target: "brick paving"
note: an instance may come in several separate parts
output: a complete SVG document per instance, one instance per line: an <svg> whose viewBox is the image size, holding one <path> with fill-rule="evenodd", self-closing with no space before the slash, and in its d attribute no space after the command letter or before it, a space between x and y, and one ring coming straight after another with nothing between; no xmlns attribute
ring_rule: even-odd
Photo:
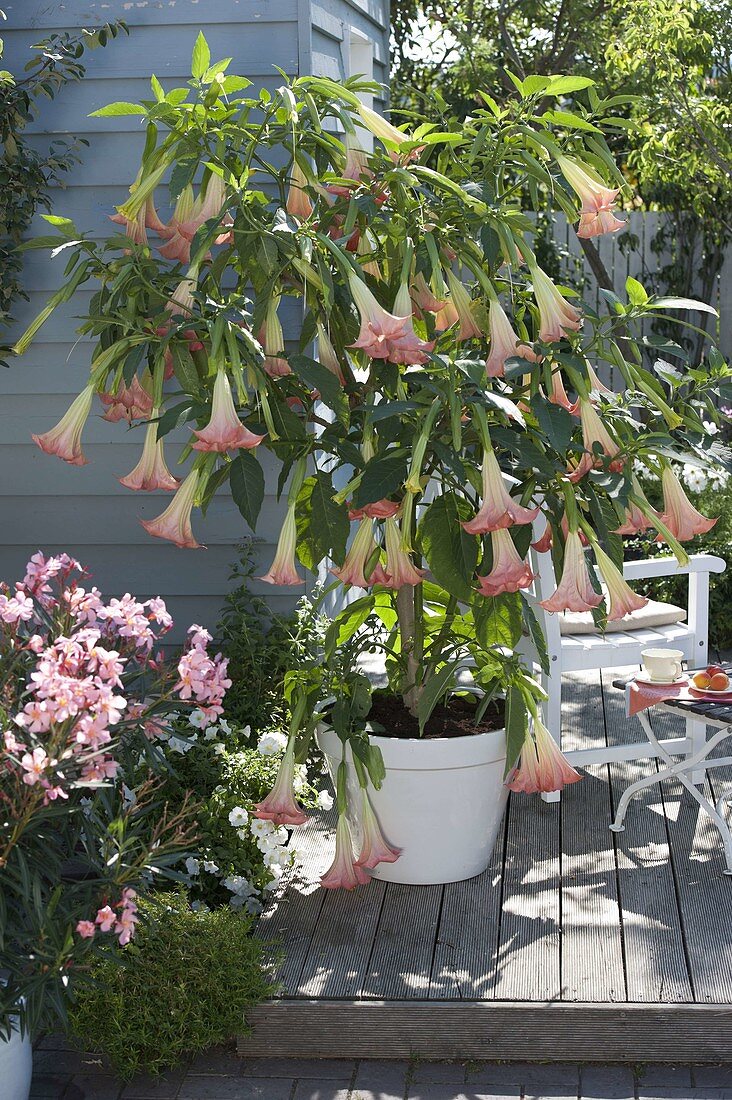
<svg viewBox="0 0 732 1100"><path fill-rule="evenodd" d="M141 1076L125 1083L115 1078L102 1058L74 1053L62 1041L45 1040L37 1051L31 1100L732 1100L732 1066L655 1065L641 1066L471 1062L383 1061L375 1060L239 1059L232 1050L217 1049L199 1056L186 1067L155 1077Z"/></svg>

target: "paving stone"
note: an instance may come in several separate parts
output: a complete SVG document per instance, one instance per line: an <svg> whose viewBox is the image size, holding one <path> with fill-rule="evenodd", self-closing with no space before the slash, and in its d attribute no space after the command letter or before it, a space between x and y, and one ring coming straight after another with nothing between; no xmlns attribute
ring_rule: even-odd
<svg viewBox="0 0 732 1100"><path fill-rule="evenodd" d="M118 1100L123 1086L121 1081L108 1075L94 1074L83 1074L74 1076L71 1083L73 1087L79 1090L79 1097L83 1100ZM69 1095L65 1094L63 1100L70 1100Z"/></svg>
<svg viewBox="0 0 732 1100"><path fill-rule="evenodd" d="M241 1071L244 1076L268 1078L286 1077L299 1079L340 1080L351 1077L356 1064L355 1060L335 1059L276 1058L264 1059L245 1059Z"/></svg>
<svg viewBox="0 0 732 1100"><path fill-rule="evenodd" d="M246 1065L245 1060L238 1056L235 1051L216 1048L213 1048L198 1055L188 1066L187 1074L196 1074L241 1076Z"/></svg>
<svg viewBox="0 0 732 1100"><path fill-rule="evenodd" d="M414 1086L408 1093L408 1100L519 1100L521 1093L519 1089L508 1091L502 1086L480 1086L476 1089L470 1086L457 1086L446 1083L434 1083Z"/></svg>
<svg viewBox="0 0 732 1100"><path fill-rule="evenodd" d="M671 1086L689 1088L692 1084L691 1067L687 1065L675 1064L658 1064L654 1063L643 1066L638 1073L639 1088L643 1091L652 1091L655 1087L666 1086ZM732 1082L722 1081L721 1085L725 1085Z"/></svg>
<svg viewBox="0 0 732 1100"><path fill-rule="evenodd" d="M633 1072L627 1066L593 1066L589 1065L581 1067L581 1094L582 1100L632 1100L635 1096L635 1078Z"/></svg>
<svg viewBox="0 0 732 1100"><path fill-rule="evenodd" d="M152 1075L139 1075L133 1078L123 1089L121 1100L175 1100L185 1076L185 1069L176 1069L156 1076Z"/></svg>
<svg viewBox="0 0 732 1100"><path fill-rule="evenodd" d="M89 1063L89 1057L78 1051L70 1049L63 1050L34 1050L33 1067L34 1073L40 1076L51 1075L59 1076L64 1075L70 1076L88 1071L90 1065L101 1064L101 1058Z"/></svg>
<svg viewBox="0 0 732 1100"><path fill-rule="evenodd" d="M732 1089L707 1087L681 1087L669 1086L659 1088L652 1092L638 1092L642 1100L732 1100Z"/></svg>
<svg viewBox="0 0 732 1100"><path fill-rule="evenodd" d="M409 1080L414 1084L443 1084L465 1085L465 1064L461 1062L426 1062L421 1060L412 1064L413 1068Z"/></svg>
<svg viewBox="0 0 732 1100"><path fill-rule="evenodd" d="M348 1100L350 1084L350 1078L339 1081L328 1079L321 1080L313 1079L302 1079L298 1081L293 1098L293 1100Z"/></svg>
<svg viewBox="0 0 732 1100"><path fill-rule="evenodd" d="M527 1068L526 1064L520 1063L477 1063L473 1062L466 1065L466 1081L469 1086L479 1090L486 1086L496 1087L501 1086L509 1093L515 1088L520 1088L524 1074Z"/></svg>
<svg viewBox="0 0 732 1100"><path fill-rule="evenodd" d="M394 1061L364 1060L359 1063L351 1100L403 1100L405 1094L407 1073L409 1066L406 1062Z"/></svg>
<svg viewBox="0 0 732 1100"><path fill-rule="evenodd" d="M194 1075L185 1079L178 1095L178 1100L290 1100L294 1081L283 1078L252 1078Z"/></svg>
<svg viewBox="0 0 732 1100"><path fill-rule="evenodd" d="M30 1096L31 1100L61 1100L66 1089L71 1080L70 1075L34 1074L31 1086Z"/></svg>
<svg viewBox="0 0 732 1100"><path fill-rule="evenodd" d="M68 1039L63 1034L54 1034L45 1036L34 1044L35 1051L48 1050L61 1050L68 1051L76 1049Z"/></svg>
<svg viewBox="0 0 732 1100"><path fill-rule="evenodd" d="M521 1080L526 1100L575 1100L579 1095L579 1066L569 1064L526 1064L521 1071Z"/></svg>
<svg viewBox="0 0 732 1100"><path fill-rule="evenodd" d="M696 1087L702 1086L716 1088L732 1088L732 1066L728 1065L698 1065L693 1067L693 1079Z"/></svg>

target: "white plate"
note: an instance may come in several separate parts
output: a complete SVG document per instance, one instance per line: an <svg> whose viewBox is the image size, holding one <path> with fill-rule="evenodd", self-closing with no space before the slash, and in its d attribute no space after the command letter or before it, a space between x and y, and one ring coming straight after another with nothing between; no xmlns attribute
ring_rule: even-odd
<svg viewBox="0 0 732 1100"><path fill-rule="evenodd" d="M641 672L635 676L635 681L639 683L651 686L665 687L679 685L687 682L688 678L685 674L671 681L662 681L650 678L648 675Z"/></svg>
<svg viewBox="0 0 732 1100"><path fill-rule="evenodd" d="M689 684L689 690L702 695L715 697L727 697L732 696L732 683L728 688L724 689L699 688L690 681Z"/></svg>

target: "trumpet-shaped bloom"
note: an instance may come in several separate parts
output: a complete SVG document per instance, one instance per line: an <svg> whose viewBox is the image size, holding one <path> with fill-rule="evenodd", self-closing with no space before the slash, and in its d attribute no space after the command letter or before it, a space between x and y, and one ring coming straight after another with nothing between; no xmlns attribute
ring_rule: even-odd
<svg viewBox="0 0 732 1100"><path fill-rule="evenodd" d="M418 272L411 287L411 297L418 316L425 312L431 312L437 315L446 305L446 301L438 299L427 282L423 272Z"/></svg>
<svg viewBox="0 0 732 1100"><path fill-rule="evenodd" d="M373 535L373 524L371 519L365 518L360 521L358 529L341 567L332 569L331 572L340 579L342 583L365 589L372 583L366 578L365 569L374 552L375 546Z"/></svg>
<svg viewBox="0 0 732 1100"><path fill-rule="evenodd" d="M344 814L340 814L336 830L336 845L333 863L321 877L320 881L322 886L329 889L336 889L341 888L349 890L370 881L370 877L364 869L354 861L350 830Z"/></svg>
<svg viewBox="0 0 732 1100"><path fill-rule="evenodd" d="M493 550L493 564L490 573L478 579L480 594L487 597L493 597L503 593L512 593L530 587L534 579L534 575L526 561L522 560L508 531L503 528L490 532Z"/></svg>
<svg viewBox="0 0 732 1100"><path fill-rule="evenodd" d="M295 800L294 793L295 772L294 741L290 740L283 756L275 783L271 791L264 800L255 806L254 813L257 818L271 821L278 825L301 825L307 821L307 816Z"/></svg>
<svg viewBox="0 0 732 1100"><path fill-rule="evenodd" d="M151 395L141 384L136 374L130 385L119 388L116 393L100 393L99 397L106 409L103 419L113 423L125 418L130 422L135 419L149 419L152 413L153 404Z"/></svg>
<svg viewBox="0 0 732 1100"><path fill-rule="evenodd" d="M539 311L539 340L549 343L559 341L565 336L567 331L578 331L582 322L582 314L566 301L550 278L538 267L530 267L535 297Z"/></svg>
<svg viewBox="0 0 732 1100"><path fill-rule="evenodd" d="M531 547L538 553L546 553L551 550L553 543L553 536L552 527L548 520L543 533L540 538L531 543Z"/></svg>
<svg viewBox="0 0 732 1100"><path fill-rule="evenodd" d="M401 537L398 525L394 518L387 518L384 522L385 534L386 556L385 574L389 579L378 581L394 589L399 589L406 585L415 586L421 583L427 571L414 567L410 555L401 548ZM377 583L372 573L370 584Z"/></svg>
<svg viewBox="0 0 732 1100"><path fill-rule="evenodd" d="M579 408L585 452L578 465L569 475L569 481L576 482L590 470L594 468L601 468L603 464L602 460L595 452L595 444L599 444L605 455L610 459L609 469L614 472L622 470L625 464L625 459L619 456L620 450L619 446L611 437L591 401L584 399L580 399Z"/></svg>
<svg viewBox="0 0 732 1100"><path fill-rule="evenodd" d="M191 524L191 515L199 485L199 472L194 468L181 484L169 506L158 516L152 520L142 520L142 525L150 535L171 541L179 547L195 549L201 546L194 537Z"/></svg>
<svg viewBox="0 0 732 1100"><path fill-rule="evenodd" d="M538 514L539 508L525 508L513 499L508 492L496 456L492 449L485 449L482 466L483 500L480 510L472 520L462 522L463 529L470 535L480 535L519 524L532 523Z"/></svg>
<svg viewBox="0 0 732 1100"><path fill-rule="evenodd" d="M82 432L90 413L95 390L93 385L89 384L74 400L66 413L55 427L43 434L33 434L32 439L45 453L55 455L70 464L79 466L89 463L82 451L81 440Z"/></svg>
<svg viewBox="0 0 732 1100"><path fill-rule="evenodd" d="M228 375L224 369L219 368L214 385L211 416L206 428L192 432L198 438L192 447L197 450L222 453L234 449L251 449L259 445L264 437L251 432L241 423L235 408Z"/></svg>
<svg viewBox="0 0 732 1100"><path fill-rule="evenodd" d="M197 272L192 269L178 284L166 306L167 312L173 315L191 316L193 310L194 300L193 295L197 288Z"/></svg>
<svg viewBox="0 0 732 1100"><path fill-rule="evenodd" d="M413 311L411 298L408 283L402 282L394 303L395 315L399 316L403 315L407 318L404 328L404 337L396 340L393 346L391 360L406 365L418 365L427 361L427 353L433 349L435 343L421 340L414 331L412 315Z"/></svg>
<svg viewBox="0 0 732 1100"><path fill-rule="evenodd" d="M345 380L340 362L334 347L322 322L318 321L316 326L317 334L317 349L318 361L335 375L343 385Z"/></svg>
<svg viewBox="0 0 732 1100"><path fill-rule="evenodd" d="M391 314L381 306L364 281L353 273L349 277L349 284L354 301L360 314L361 323L358 339L350 346L363 350L370 358L386 360L400 364L425 362L431 346L417 337L413 330L411 301L407 308L407 313L400 315Z"/></svg>
<svg viewBox="0 0 732 1100"><path fill-rule="evenodd" d="M591 394L606 394L611 396L615 396L612 390L605 386L599 378L591 363L586 362L586 367Z"/></svg>
<svg viewBox="0 0 732 1100"><path fill-rule="evenodd" d="M448 299L443 306L435 315L435 327L436 331L441 332L445 331L458 322L459 318L458 312L452 300Z"/></svg>
<svg viewBox="0 0 732 1100"><path fill-rule="evenodd" d="M170 473L165 460L163 438L157 439L158 423L154 421L147 426L142 455L136 467L127 475L119 479L120 483L126 487L137 491L176 490L180 482ZM154 409L153 416L157 418L160 410Z"/></svg>
<svg viewBox="0 0 732 1100"><path fill-rule="evenodd" d="M624 523L613 532L622 535L631 535L642 533L653 525L653 519L658 518L658 514L648 502L636 476L632 475L633 492L644 507L632 502L626 510Z"/></svg>
<svg viewBox="0 0 732 1100"><path fill-rule="evenodd" d="M358 508L353 508L349 509L349 518L353 520L368 517L374 519L385 519L396 515L401 507L400 503L391 501L387 499L383 499Z"/></svg>
<svg viewBox="0 0 732 1100"><path fill-rule="evenodd" d="M590 611L601 603L603 598L601 594L595 592L592 586L583 548L579 533L571 530L566 537L563 569L560 582L552 596L540 602L545 610L552 612L572 611L577 612Z"/></svg>
<svg viewBox="0 0 732 1100"><path fill-rule="evenodd" d="M274 559L267 573L259 579L271 584L282 586L299 585L303 583L303 579L298 574L295 560L296 534L295 505L288 506L278 542Z"/></svg>
<svg viewBox="0 0 732 1100"><path fill-rule="evenodd" d="M399 858L400 850L390 846L384 837L367 793L366 789L362 789L362 809L361 822L363 835L360 853L355 866L367 869L373 869L381 863L393 863Z"/></svg>
<svg viewBox="0 0 732 1100"><path fill-rule="evenodd" d="M358 112L364 126L372 133L382 141L399 145L412 140L411 136L399 130L390 123L381 115L361 103L358 107Z"/></svg>
<svg viewBox="0 0 732 1100"><path fill-rule="evenodd" d="M607 589L609 600L609 604L607 617L609 621L617 620L647 605L648 599L633 592L620 571L601 547L595 544L593 548L596 560Z"/></svg>
<svg viewBox="0 0 732 1100"><path fill-rule="evenodd" d="M614 216L613 212L619 189L609 189L591 167L569 158L559 156L558 161L559 167L570 185L580 198L581 202L580 225L576 234L581 238L590 238L621 229L626 224Z"/></svg>
<svg viewBox="0 0 732 1100"><path fill-rule="evenodd" d="M575 769L571 767L548 730L538 718L533 719L533 735L527 734L522 750L519 763L507 785L510 790L519 793L530 793L549 792L560 790L566 785L579 781L582 777Z"/></svg>
<svg viewBox="0 0 732 1100"><path fill-rule="evenodd" d="M462 282L449 268L447 274L447 280L453 306L456 312L459 323L458 338L461 341L473 338L480 338L483 334L474 317L471 310L472 300L469 293Z"/></svg>
<svg viewBox="0 0 732 1100"><path fill-rule="evenodd" d="M717 518L706 518L691 504L674 472L669 465L662 472L662 483L664 506L662 521L674 537L679 541L687 541L696 535L705 533L712 529L717 522ZM663 536L659 534L656 541L663 541Z"/></svg>
<svg viewBox="0 0 732 1100"><path fill-rule="evenodd" d="M271 377L283 377L292 373L289 363L282 355L285 343L284 336L278 313L279 297L274 297L269 301L264 324L259 334L259 340L265 353L264 370Z"/></svg>
<svg viewBox="0 0 732 1100"><path fill-rule="evenodd" d="M548 399L552 403L556 404L564 408L575 416L579 407L579 401L571 402L566 392L562 374L560 369L557 369L552 372L552 389Z"/></svg>
<svg viewBox="0 0 732 1100"><path fill-rule="evenodd" d="M490 346L488 358L486 362L486 372L489 377L503 377L505 373L505 366L506 360L512 357L518 357L533 362L538 362L540 358L530 345L521 341L515 332L505 312L498 299L493 299L490 304L489 313L489 326Z"/></svg>
<svg viewBox="0 0 732 1100"><path fill-rule="evenodd" d="M300 221L305 221L313 214L313 205L305 189L308 183L307 177L299 162L295 158L290 171L290 181L286 203L286 209L289 214Z"/></svg>

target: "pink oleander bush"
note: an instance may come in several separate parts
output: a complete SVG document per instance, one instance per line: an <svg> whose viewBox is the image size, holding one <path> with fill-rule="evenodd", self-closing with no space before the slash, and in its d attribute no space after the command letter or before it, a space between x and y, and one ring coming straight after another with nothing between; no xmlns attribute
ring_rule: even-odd
<svg viewBox="0 0 732 1100"><path fill-rule="evenodd" d="M61 1015L78 979L88 968L90 956L130 942L138 920L137 891L148 888L177 861L195 839L193 809L187 796L172 809L162 795L161 770L165 760L159 746L182 716L196 707L203 729L220 715L228 680L226 659L209 654L210 634L192 625L183 652L173 662L165 659L159 645L173 623L162 599L137 600L129 594L106 601L77 561L65 554L47 558L37 552L16 586L0 585L0 804L0 920L4 933L0 950L0 969L8 979L0 991L0 1022L7 1028L12 1015L20 1011L22 1024L34 1030L54 1015ZM135 773L134 791L124 781Z"/></svg>

